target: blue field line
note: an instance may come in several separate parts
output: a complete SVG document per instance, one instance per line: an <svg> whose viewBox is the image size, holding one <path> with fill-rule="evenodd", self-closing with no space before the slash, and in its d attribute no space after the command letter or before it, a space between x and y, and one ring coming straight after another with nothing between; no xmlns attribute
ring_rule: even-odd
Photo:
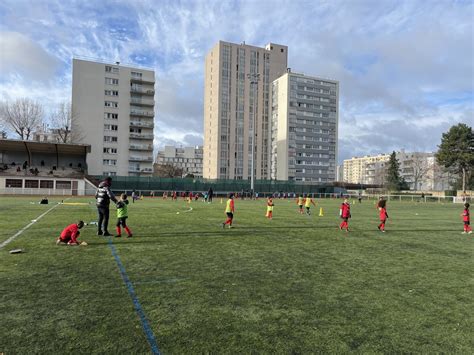
<svg viewBox="0 0 474 355"><path fill-rule="evenodd" d="M123 280L127 287L128 292L133 302L136 311L139 317L146 336L151 348L153 354L160 355L160 351L153 332L150 326L140 303L130 280L128 277L124 267L119 256L111 239L109 239L108 244L111 250L120 271Z"/></svg>

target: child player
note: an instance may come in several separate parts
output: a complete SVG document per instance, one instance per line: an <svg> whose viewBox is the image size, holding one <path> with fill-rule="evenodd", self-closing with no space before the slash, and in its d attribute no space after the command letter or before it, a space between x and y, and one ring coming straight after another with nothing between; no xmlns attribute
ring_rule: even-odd
<svg viewBox="0 0 474 355"><path fill-rule="evenodd" d="M122 194L120 200L116 203L117 209L117 222L116 227L117 235L114 236L118 238L121 237L121 227L122 225L127 233L127 237L132 237L132 233L126 223L126 219L128 218L128 204L129 202L126 194Z"/></svg>
<svg viewBox="0 0 474 355"><path fill-rule="evenodd" d="M272 214L274 205L272 197L270 196L267 201L267 208L266 217L271 220L272 218Z"/></svg>
<svg viewBox="0 0 474 355"><path fill-rule="evenodd" d="M225 212L227 216L225 223L222 223L222 228L225 228L225 225L229 224L229 228L232 228L233 217L234 211L234 194L230 192L229 197L226 203L226 207Z"/></svg>
<svg viewBox="0 0 474 355"><path fill-rule="evenodd" d="M386 200L382 200L384 199L380 200L379 199L378 206L379 211L380 225L379 223L378 228L381 232L385 232L385 224L388 217L388 215L386 205Z"/></svg>
<svg viewBox="0 0 474 355"><path fill-rule="evenodd" d="M343 221L341 222L340 227L341 230L346 229L346 232L349 232L348 225L348 221L350 217L351 219L350 209L350 205L347 198L345 198L343 203L341 204L340 211L340 217L341 217Z"/></svg>
<svg viewBox="0 0 474 355"><path fill-rule="evenodd" d="M304 199L302 195L300 194L297 199L296 201L299 208L299 213L302 214L303 214L303 209Z"/></svg>
<svg viewBox="0 0 474 355"><path fill-rule="evenodd" d="M470 226L470 214L469 210L470 204L466 202L464 205L464 209L462 214L464 225L464 230L462 233L462 234L466 234L466 233L470 234L472 233L472 229Z"/></svg>
<svg viewBox="0 0 474 355"><path fill-rule="evenodd" d="M82 221L78 221L78 222L70 225L65 228L61 233L60 237L56 240L56 245L62 245L60 244L67 245L65 244L72 246L79 245L78 238L80 234L79 229L80 229L84 226L84 222ZM87 245L87 243L83 242L82 245Z"/></svg>
<svg viewBox="0 0 474 355"><path fill-rule="evenodd" d="M307 215L311 215L311 211L310 210L311 204L312 204L316 207L315 203L309 195L307 195L305 199L305 206Z"/></svg>

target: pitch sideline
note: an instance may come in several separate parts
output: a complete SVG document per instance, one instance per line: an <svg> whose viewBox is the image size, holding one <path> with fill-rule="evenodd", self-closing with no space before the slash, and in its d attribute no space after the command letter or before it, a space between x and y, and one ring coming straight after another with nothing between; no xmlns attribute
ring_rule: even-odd
<svg viewBox="0 0 474 355"><path fill-rule="evenodd" d="M60 203L58 203L51 208L45 212L43 213L35 219L34 219L27 225L20 230L15 234L0 244L0 249L1 249L7 245L19 236L26 230L28 229L34 224L51 211L60 205ZM70 198L66 199L67 200Z"/></svg>

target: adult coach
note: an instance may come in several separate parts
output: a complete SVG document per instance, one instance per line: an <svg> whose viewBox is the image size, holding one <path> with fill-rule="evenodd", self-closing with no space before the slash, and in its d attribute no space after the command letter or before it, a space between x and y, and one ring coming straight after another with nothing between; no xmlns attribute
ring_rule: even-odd
<svg viewBox="0 0 474 355"><path fill-rule="evenodd" d="M112 177L108 177L100 183L96 192L95 196L99 219L98 224L98 230L97 235L112 236L108 231L109 214L109 210L110 200L116 203L118 203L114 195L110 189L112 181Z"/></svg>
<svg viewBox="0 0 474 355"><path fill-rule="evenodd" d="M214 192L213 194L213 190L211 186L208 191L208 202L211 203L212 203Z"/></svg>

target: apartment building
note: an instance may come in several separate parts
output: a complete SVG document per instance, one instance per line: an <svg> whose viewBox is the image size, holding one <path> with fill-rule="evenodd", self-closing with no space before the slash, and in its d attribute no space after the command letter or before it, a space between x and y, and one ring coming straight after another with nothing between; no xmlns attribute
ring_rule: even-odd
<svg viewBox="0 0 474 355"><path fill-rule="evenodd" d="M450 186L450 175L437 164L434 153L418 152L406 152L403 150L396 152L396 157L399 163L399 173L408 185L410 190L427 191L436 191L448 189ZM343 177L345 182L355 183L385 185L386 179L387 171L390 154L381 154L376 156L367 156L359 158L355 157L344 161L344 173Z"/></svg>
<svg viewBox="0 0 474 355"><path fill-rule="evenodd" d="M152 166L153 162L154 96L155 75L153 70L124 66L119 63L111 64L78 59L73 59L73 71L72 110L77 117L73 124L72 131L77 130L82 138L81 143L91 144L92 150L87 159L89 174L98 175L141 176L150 176L153 171Z"/></svg>
<svg viewBox="0 0 474 355"><path fill-rule="evenodd" d="M288 180L308 182L332 182L336 180L336 163L337 153L339 85L337 81L295 73L288 72L272 82L271 159L271 178L278 180Z"/></svg>
<svg viewBox="0 0 474 355"><path fill-rule="evenodd" d="M271 133L270 129L271 91L271 83L286 72L287 66L288 50L287 46L270 43L263 48L249 45L219 41L208 53L205 60L204 126L203 167L203 178L218 179L250 179L251 175L252 149L254 153L254 175L256 179L266 179L270 177Z"/></svg>
<svg viewBox="0 0 474 355"><path fill-rule="evenodd" d="M168 164L183 170L182 176L190 174L197 178L202 178L203 174L203 146L177 148L173 146L165 146L163 150L159 151L156 158L156 164L161 165Z"/></svg>
<svg viewBox="0 0 474 355"><path fill-rule="evenodd" d="M385 181L385 175L384 170L391 154L380 154L375 156L353 157L350 159L343 161L343 181L356 184L383 184Z"/></svg>

